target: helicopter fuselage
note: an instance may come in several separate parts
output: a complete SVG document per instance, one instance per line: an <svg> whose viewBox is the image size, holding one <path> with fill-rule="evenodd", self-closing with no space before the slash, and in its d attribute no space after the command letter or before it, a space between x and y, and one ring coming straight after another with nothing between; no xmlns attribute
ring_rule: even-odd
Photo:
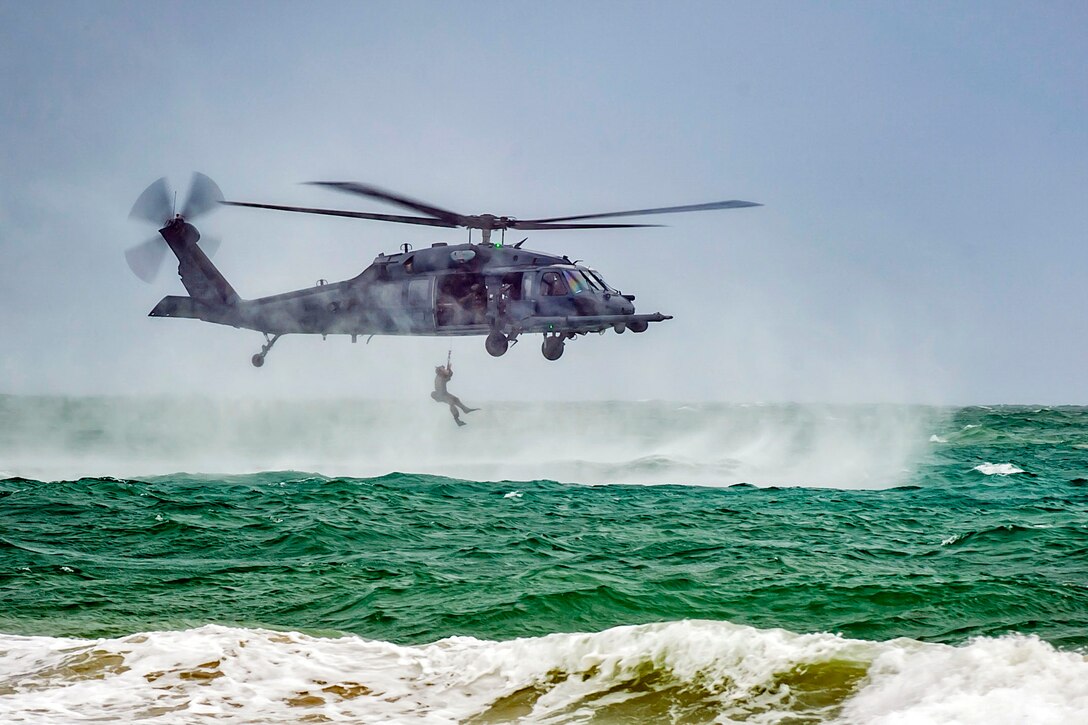
<svg viewBox="0 0 1088 725"><path fill-rule="evenodd" d="M487 348L494 356L504 353L507 343L523 333L543 333L559 357L563 340L585 333L609 330L643 332L649 323L670 319L661 313L636 315L632 295L625 295L608 285L597 271L571 262L568 258L522 248L497 245L437 243L428 248L379 255L359 276L333 284L321 280L313 287L251 300L206 294L204 298L167 296L153 309L149 316L190 318L259 331L273 338L286 334L358 335L419 335L442 336L489 335ZM192 254L194 267L202 268L204 255L196 243L199 233L183 235L166 228L162 233L181 258Z"/></svg>

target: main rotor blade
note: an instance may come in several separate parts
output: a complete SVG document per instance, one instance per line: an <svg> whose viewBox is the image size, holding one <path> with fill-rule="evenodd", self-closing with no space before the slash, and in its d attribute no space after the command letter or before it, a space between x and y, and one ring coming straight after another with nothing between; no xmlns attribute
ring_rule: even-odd
<svg viewBox="0 0 1088 725"><path fill-rule="evenodd" d="M660 227L665 225L655 224L559 224L531 221L519 221L510 222L509 228L523 230L576 229L626 228L655 227Z"/></svg>
<svg viewBox="0 0 1088 725"><path fill-rule="evenodd" d="M308 184L332 188L348 193L381 200L426 214L451 223L451 227L460 225L463 215L433 206L429 204L373 186L354 182L307 182Z"/></svg>
<svg viewBox="0 0 1088 725"><path fill-rule="evenodd" d="M225 201L219 203L233 206L257 208L324 215L375 220L420 225L451 228L459 225L440 219L425 217L417 217L336 210L253 203Z"/></svg>
<svg viewBox="0 0 1088 725"><path fill-rule="evenodd" d="M162 264L168 249L166 242L159 236L154 237L125 251L125 257L129 267L137 277L145 282L150 283L154 280Z"/></svg>
<svg viewBox="0 0 1088 725"><path fill-rule="evenodd" d="M761 204L745 201L731 200L700 204L633 210L595 214L528 220L534 222L554 222L613 217L699 211L706 210L739 208L761 206Z"/></svg>
<svg viewBox="0 0 1088 725"><path fill-rule="evenodd" d="M166 179L163 177L150 184L141 194L134 204L128 217L149 221L160 227L170 220L172 213L172 205Z"/></svg>
<svg viewBox="0 0 1088 725"><path fill-rule="evenodd" d="M219 202L224 198L219 188L214 181L202 173L194 172L190 186L188 197L181 211L182 217L188 220L196 218L216 208Z"/></svg>

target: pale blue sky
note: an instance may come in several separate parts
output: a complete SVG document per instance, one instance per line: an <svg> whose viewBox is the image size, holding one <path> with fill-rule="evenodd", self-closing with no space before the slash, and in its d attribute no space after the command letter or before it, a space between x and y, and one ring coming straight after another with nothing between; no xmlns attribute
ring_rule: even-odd
<svg viewBox="0 0 1088 725"><path fill-rule="evenodd" d="M200 323L145 318L160 296L182 290L169 267L151 287L130 276L121 252L151 234L125 216L145 185L165 173L183 188L192 170L209 173L232 199L383 209L296 184L314 179L364 180L467 213L549 216L735 198L762 202L764 208L663 217L668 229L535 233L526 245L588 260L646 310L677 316L642 336L593 336L573 342L559 363L544 362L534 338L495 361L475 338L454 342L461 390L475 398L559 397L862 401L1088 403L1088 285L1088 7L1081 3L25 3L0 3L0 392L145 393L178 391L245 396L416 396L428 390L430 370L447 348L441 339L376 338L368 347L337 338L284 338L259 372L247 364L260 335ZM225 208L199 226L225 241L215 261L242 296L257 296L355 275L379 252L462 235L393 225Z"/></svg>

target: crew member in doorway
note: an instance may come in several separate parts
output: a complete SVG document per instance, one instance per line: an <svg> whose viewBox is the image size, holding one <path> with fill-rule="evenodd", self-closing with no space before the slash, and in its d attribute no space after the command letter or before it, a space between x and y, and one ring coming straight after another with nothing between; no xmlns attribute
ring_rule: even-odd
<svg viewBox="0 0 1088 725"><path fill-rule="evenodd" d="M467 407L458 397L448 392L447 385L453 374L449 355L445 367L441 366L436 367L435 389L430 396L437 402L448 404L453 418L460 427L466 423L461 420L458 408L466 413L475 411L479 409Z"/></svg>

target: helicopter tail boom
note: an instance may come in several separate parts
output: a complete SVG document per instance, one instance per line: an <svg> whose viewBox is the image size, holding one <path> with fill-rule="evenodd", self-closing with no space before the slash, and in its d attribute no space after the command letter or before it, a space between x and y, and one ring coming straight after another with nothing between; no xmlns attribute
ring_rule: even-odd
<svg viewBox="0 0 1088 725"><path fill-rule="evenodd" d="M179 274L182 282L192 299L211 306L234 305L239 301L239 296L203 250L197 243L200 238L199 232L189 223L178 217L159 230L161 235L179 261Z"/></svg>

